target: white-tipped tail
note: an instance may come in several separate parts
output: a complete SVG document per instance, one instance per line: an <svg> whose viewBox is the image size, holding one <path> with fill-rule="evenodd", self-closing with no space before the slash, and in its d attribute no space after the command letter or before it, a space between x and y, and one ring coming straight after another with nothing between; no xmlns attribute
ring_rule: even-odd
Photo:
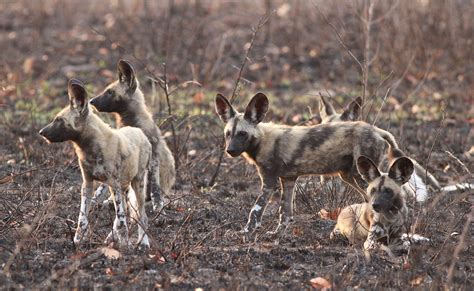
<svg viewBox="0 0 474 291"><path fill-rule="evenodd" d="M463 191L470 190L474 190L474 184L468 183L460 183L458 184L452 185L448 185L441 188L441 191L446 192Z"/></svg>
<svg viewBox="0 0 474 291"><path fill-rule="evenodd" d="M429 198L430 194L429 194L427 185L422 181L424 180L415 173L414 171L408 183L408 187L413 191L417 202L423 202L427 200Z"/></svg>

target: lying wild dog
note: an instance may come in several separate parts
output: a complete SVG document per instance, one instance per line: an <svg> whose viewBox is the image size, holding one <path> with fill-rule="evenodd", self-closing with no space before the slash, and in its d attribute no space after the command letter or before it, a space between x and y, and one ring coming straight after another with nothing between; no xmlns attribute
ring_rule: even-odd
<svg viewBox="0 0 474 291"><path fill-rule="evenodd" d="M93 181L96 180L111 186L116 213L113 228L105 241L117 240L120 246L129 246L125 201L127 202L128 214L138 225L138 242L144 247L149 247L148 237L146 233L148 221L144 205L147 170L152 148L147 138L140 129L131 127L124 127L118 130L112 129L106 124L89 108L87 94L82 82L72 78L68 85L68 90L70 105L59 112L51 123L38 132L49 142L57 142L72 141L78 158L83 180L81 191L81 203L77 229L73 240L76 245L88 235L88 218L93 192ZM124 196L130 195L124 202ZM130 186L134 190L129 192Z"/></svg>
<svg viewBox="0 0 474 291"><path fill-rule="evenodd" d="M357 161L357 168L362 177L369 183L367 190L371 200L367 203L355 204L348 206L341 211L338 217L336 226L331 234L331 239L335 237L342 236L354 244L364 242L364 249L371 249L376 247L382 241L387 245L399 240L404 230L404 226L408 214L408 210L405 199L406 195L402 187L403 184L407 183L414 170L414 166L412 162L409 158L402 156L394 160L390 168L388 173L381 173L373 161L369 158L364 156L360 156Z"/></svg>
<svg viewBox="0 0 474 291"><path fill-rule="evenodd" d="M321 120L321 123L348 121L354 121L358 120L361 114L362 102L362 98L358 97L349 103L344 109L342 113L338 114L331 103L325 97L321 95L319 110L320 117L314 115L311 120ZM403 186L409 195L416 197L416 200L420 202L425 201L429 196L429 190L422 177L426 176L426 180L432 188L434 190L441 190L440 185L436 178L419 164L416 160L410 158L414 164L415 170L410 178L409 182ZM388 161L385 160L383 164L388 164Z"/></svg>
<svg viewBox="0 0 474 291"><path fill-rule="evenodd" d="M117 66L118 80L108 85L101 94L89 101L98 111L115 113L118 127L127 126L139 127L145 134L149 140L152 146L152 158L150 162L148 187L147 194L151 194L151 197L154 210L160 210L163 206L163 202L161 196L160 190L165 194L169 194L175 181L175 163L174 158L152 117L146 106L144 96L141 90L133 68L131 64L124 60L120 60ZM107 193L105 186L100 186L96 191L96 196L100 197Z"/></svg>
<svg viewBox="0 0 474 291"><path fill-rule="evenodd" d="M365 191L361 187L365 187L366 183L357 172L355 162L359 156L364 155L377 162L381 161L386 143L393 148L399 148L392 134L363 122L346 122L330 123L313 126L288 126L262 122L267 112L269 105L267 97L261 93L257 93L250 101L243 114L236 111L224 96L217 94L215 102L216 111L222 121L226 123L224 130L226 145L226 152L234 158L242 154L248 161L256 165L262 183L261 192L250 212L247 224L244 229L245 232L251 231L260 225L262 216L269 198L282 187L282 203L280 207L279 223L276 231L285 228L292 219L295 181L299 176L310 175L332 175L339 174L344 180L365 196Z"/></svg>

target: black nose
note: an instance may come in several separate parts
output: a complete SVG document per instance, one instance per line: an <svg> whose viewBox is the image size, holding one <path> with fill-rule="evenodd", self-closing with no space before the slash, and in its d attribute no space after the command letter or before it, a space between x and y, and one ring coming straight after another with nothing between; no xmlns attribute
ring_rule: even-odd
<svg viewBox="0 0 474 291"><path fill-rule="evenodd" d="M40 135L44 136L44 128L40 130L39 133Z"/></svg>
<svg viewBox="0 0 474 291"><path fill-rule="evenodd" d="M95 104L97 100L98 99L94 98L90 100L90 104L92 105L96 105Z"/></svg>
<svg viewBox="0 0 474 291"><path fill-rule="evenodd" d="M373 211L380 212L381 208L381 204L377 202L373 202L372 204L372 208L375 210Z"/></svg>

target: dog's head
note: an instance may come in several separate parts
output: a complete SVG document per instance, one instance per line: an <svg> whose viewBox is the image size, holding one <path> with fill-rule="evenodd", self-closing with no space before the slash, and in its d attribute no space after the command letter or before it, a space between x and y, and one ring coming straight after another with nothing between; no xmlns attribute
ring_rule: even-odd
<svg viewBox="0 0 474 291"><path fill-rule="evenodd" d="M269 108L269 102L267 97L262 93L257 93L250 101L245 110L245 113L240 113L235 110L227 99L227 98L220 94L217 94L215 101L215 109L220 118L225 124L224 132L226 144L225 150L230 156L234 157L238 156L249 149L249 147L256 143L260 137L260 132L257 126L260 122L262 122Z"/></svg>
<svg viewBox="0 0 474 291"><path fill-rule="evenodd" d="M82 82L76 79L71 79L68 83L69 106L66 107L55 116L52 122L40 130L39 134L43 136L48 142L62 142L70 140L74 141L79 139L80 135L84 128L89 111L87 93Z"/></svg>
<svg viewBox="0 0 474 291"><path fill-rule="evenodd" d="M332 104L325 97L321 95L320 97L321 99L319 103L319 113L311 117L310 124L320 124L333 122L350 121L355 121L359 119L361 113L362 103L362 99L360 96L351 101L344 109L342 113L337 113L334 108Z"/></svg>
<svg viewBox="0 0 474 291"><path fill-rule="evenodd" d="M375 212L386 214L391 214L396 213L403 207L405 202L402 188L401 186L407 182L408 182L414 170L413 162L408 157L400 157L393 161L388 173L381 173L372 160L364 156L360 156L357 161L357 168L363 179L369 183L367 190L367 193L370 198L370 205Z"/></svg>
<svg viewBox="0 0 474 291"><path fill-rule="evenodd" d="M115 112L119 113L127 110L128 106L133 106L133 102L137 98L143 98L143 94L134 94L138 89L139 84L132 65L127 60L120 60L117 65L117 71L118 79L107 86L102 93L90 100L90 104L94 106L99 112Z"/></svg>

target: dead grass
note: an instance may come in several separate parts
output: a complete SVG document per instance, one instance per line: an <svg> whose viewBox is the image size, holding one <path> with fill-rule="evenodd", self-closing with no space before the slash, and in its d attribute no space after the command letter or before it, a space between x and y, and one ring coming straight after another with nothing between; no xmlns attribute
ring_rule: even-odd
<svg viewBox="0 0 474 291"><path fill-rule="evenodd" d="M440 288L467 289L474 284L472 273L474 255L468 234L460 244L464 226L472 207L472 192L439 193L414 216L417 232L432 239L431 245L414 247L401 257L403 263L391 262L381 255L368 264L359 248L327 240L334 222L319 218L318 212L323 208L331 210L358 200L356 195L342 195L331 183L323 187L317 178L306 179L299 189L296 204L296 220L290 234L277 243L264 232L275 228L277 207L273 202L264 217L263 229L248 241L239 235L258 190L259 182L254 168L241 159L231 159L225 156L215 185L208 186L221 153L221 124L213 112L213 99L217 91L230 95L254 27L263 13L276 10L257 36L242 75L237 107L243 106L255 91L265 91L272 101L268 120L296 125L309 116L308 107L317 110L317 92L329 92L340 106L361 93L363 80L359 67L341 46L337 37L310 1L155 1L139 0L87 1L19 0L0 3L0 210L0 285L6 288L31 288L116 287L245 289L258 288L308 288L310 278L321 276L327 278L335 288ZM372 121L378 113L377 125L393 133L406 152L423 164L429 159L428 169L443 183L473 182L472 97L473 82L468 59L472 59L473 7L468 1L374 1L370 34L364 33L368 1L345 1L315 2L339 33L344 43L359 60L370 58L366 78L368 120ZM66 82L69 77L81 78L92 95L115 77L114 65L121 56L134 62L151 108L166 133L174 126L180 167L180 179L166 212L154 218L150 231L154 248L147 254L130 253L117 260L106 257L99 251L112 219L109 209L96 207L92 212L91 224L94 234L80 250L73 249L72 241L79 205L80 175L75 156L69 144L46 145L36 133L66 101ZM171 89L188 80L198 81L203 87L185 86L167 99L149 78L163 78L163 61L168 69L165 78ZM452 280L448 286L448 269L453 264ZM439 128L444 110L445 122ZM367 55L367 36L371 42Z"/></svg>

